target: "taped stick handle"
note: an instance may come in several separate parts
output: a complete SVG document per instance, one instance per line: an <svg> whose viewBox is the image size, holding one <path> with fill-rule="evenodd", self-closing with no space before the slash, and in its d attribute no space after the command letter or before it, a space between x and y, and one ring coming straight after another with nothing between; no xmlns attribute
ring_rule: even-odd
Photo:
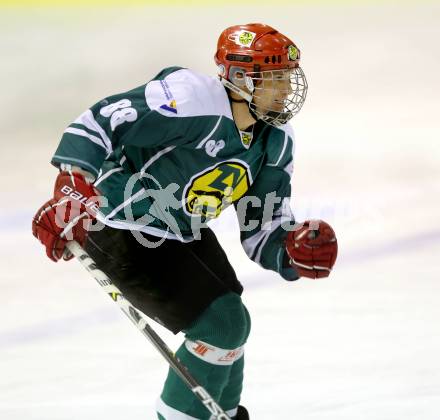
<svg viewBox="0 0 440 420"><path fill-rule="evenodd" d="M118 304L121 309L165 359L177 375L182 379L185 384L196 396L211 413L213 420L232 420L210 395L193 377L188 370L173 353L166 344L148 323L141 313L125 298L120 290L114 285L109 277L104 272L97 268L96 264L84 249L75 241L69 241L66 246L68 249L92 276L107 294Z"/></svg>

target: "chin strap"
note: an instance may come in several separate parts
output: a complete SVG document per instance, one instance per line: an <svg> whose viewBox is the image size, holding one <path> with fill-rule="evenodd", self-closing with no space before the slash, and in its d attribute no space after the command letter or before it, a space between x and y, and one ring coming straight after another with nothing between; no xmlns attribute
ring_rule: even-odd
<svg viewBox="0 0 440 420"><path fill-rule="evenodd" d="M241 89L226 79L222 77L220 79L223 85L232 91L236 93L242 97L246 101L250 103L252 100L252 95ZM239 100L233 100L233 102L242 102Z"/></svg>

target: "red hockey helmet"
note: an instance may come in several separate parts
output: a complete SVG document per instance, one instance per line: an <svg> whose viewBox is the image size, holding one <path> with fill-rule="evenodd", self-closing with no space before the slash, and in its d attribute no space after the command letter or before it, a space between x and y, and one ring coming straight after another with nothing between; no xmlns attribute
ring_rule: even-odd
<svg viewBox="0 0 440 420"><path fill-rule="evenodd" d="M304 73L299 66L300 56L300 51L293 41L270 26L259 23L232 26L226 29L220 35L217 46L217 51L214 58L219 70L219 74L225 86L240 95L248 101L251 109L257 117L272 125L277 126L285 123L301 109L305 99L307 88L307 84ZM268 92L264 85L274 85L268 81L279 80L283 78L289 80L289 86L285 88L285 97L279 100L273 93L273 104L262 107L260 99L264 94L267 98Z"/></svg>
<svg viewBox="0 0 440 420"><path fill-rule="evenodd" d="M288 38L273 28L267 25L259 23L252 23L250 24L233 26L226 29L220 35L217 46L217 51L215 55L215 60L220 69L222 76L230 80L230 68L235 66L245 69L250 72L255 72L263 70L271 70L291 68L295 68L299 66L300 52L296 45Z"/></svg>

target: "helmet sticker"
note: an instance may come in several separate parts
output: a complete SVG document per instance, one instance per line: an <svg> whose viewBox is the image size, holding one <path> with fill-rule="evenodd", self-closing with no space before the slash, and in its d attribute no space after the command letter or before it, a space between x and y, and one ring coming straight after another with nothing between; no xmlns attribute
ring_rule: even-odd
<svg viewBox="0 0 440 420"><path fill-rule="evenodd" d="M292 61L294 61L298 59L298 52L297 48L293 45L289 45L291 46L288 46L288 59Z"/></svg>
<svg viewBox="0 0 440 420"><path fill-rule="evenodd" d="M234 42L238 45L247 47L251 45L254 40L256 36L256 33L244 30L240 30L234 34L231 34L229 39Z"/></svg>

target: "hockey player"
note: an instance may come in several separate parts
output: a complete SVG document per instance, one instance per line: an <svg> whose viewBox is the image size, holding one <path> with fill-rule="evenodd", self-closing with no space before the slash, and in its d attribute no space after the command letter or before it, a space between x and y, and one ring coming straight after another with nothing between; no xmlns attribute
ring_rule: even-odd
<svg viewBox="0 0 440 420"><path fill-rule="evenodd" d="M323 221L308 221L296 226L289 205L294 144L292 132L288 122L302 107L307 91L306 79L299 65L300 51L290 39L267 25L249 24L227 28L220 36L215 57L220 76L212 78L184 68L166 68L146 84L124 93L108 96L83 113L65 131L51 162L61 170L55 182L54 197L42 206L33 219L33 234L45 245L47 254L54 261L71 258L65 250L66 241L73 238L82 244L98 265L137 308L175 333L183 330L186 339L176 354L193 375L232 417L241 420L249 418L245 409L239 405L242 388L244 357L243 347L250 332L250 316L240 297L243 289L215 236L205 224L231 204L235 205L240 223L242 245L248 256L264 268L276 271L287 281L302 277L316 278L329 276L337 255L337 243L333 229ZM170 420L209 419L209 413L170 369L157 408L158 419ZM91 226L95 217L99 223Z"/></svg>

